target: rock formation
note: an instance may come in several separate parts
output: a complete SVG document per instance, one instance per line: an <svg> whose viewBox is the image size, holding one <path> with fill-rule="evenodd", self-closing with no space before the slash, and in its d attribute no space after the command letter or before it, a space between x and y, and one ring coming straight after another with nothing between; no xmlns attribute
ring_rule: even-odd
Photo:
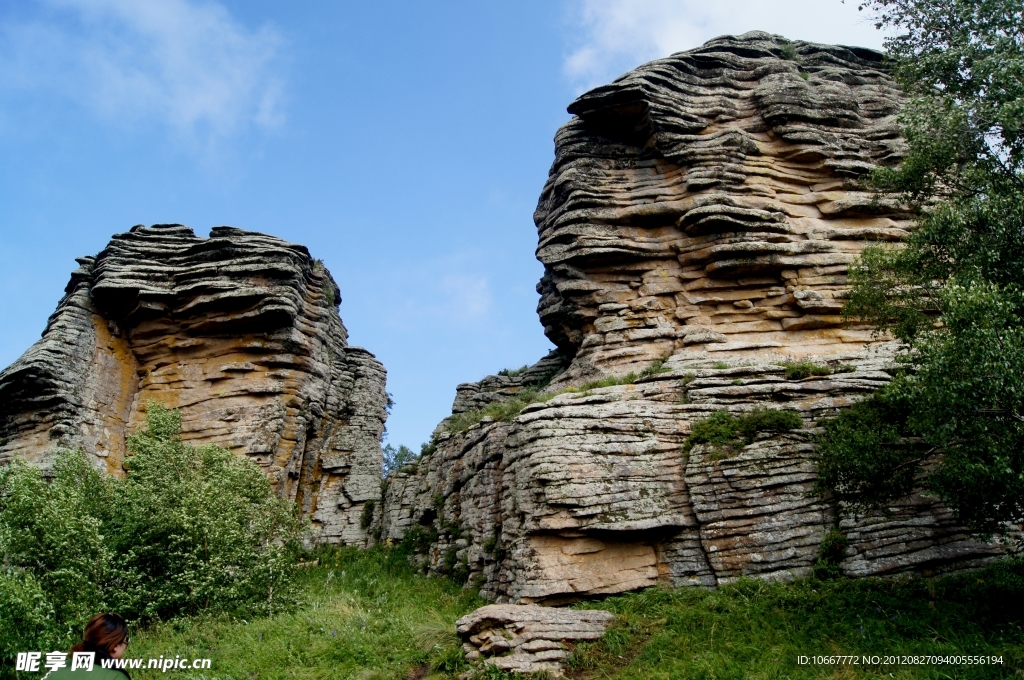
<svg viewBox="0 0 1024 680"><path fill-rule="evenodd" d="M860 182L874 167L899 162L902 145L895 120L902 94L886 73L880 54L866 49L795 42L763 33L715 39L700 48L652 62L580 97L568 109L575 116L555 136L555 160L535 214L544 274L538 286L540 321L557 351L520 376L490 376L479 383L459 386L452 416L440 425L423 459L389 479L379 525L383 539L412 541L426 570L462 574L497 601L555 603L654 585L715 585L743 576L786 579L810 574L833 527L847 538L837 567L850 576L962 568L992 558L1001 548L969 539L936 499L917 493L883 513L861 517L814 495L813 438L818 421L887 383L892 369L893 345L874 341L870 327L844 326L840 315L850 263L866 245L898 241L912 228L912 217L899 206L874 198ZM759 408L794 412L804 424L787 432L765 432L727 449L686 443L694 423L720 410L742 415ZM543 395L510 419L488 404L524 401L538 389ZM788 371L784 363L810 360L817 375Z"/></svg>
<svg viewBox="0 0 1024 680"><path fill-rule="evenodd" d="M561 663L569 654L566 644L599 639L615 617L610 612L599 610L575 610L550 608L533 605L486 605L456 621L456 631L464 641L463 646L469 662L481 661L507 671L522 673L545 673L561 676Z"/></svg>
<svg viewBox="0 0 1024 680"><path fill-rule="evenodd" d="M125 455L125 435L144 423L146 404L153 401L181 410L183 439L194 444L217 443L263 467L279 495L296 500L324 540L360 544L365 539L360 520L365 501L379 496L381 459L380 440L386 415L385 370L367 350L347 345L347 332L338 314L339 291L329 272L302 247L262 234L218 226L204 239L182 225L157 225L119 234L96 257L81 257L55 313L51 317L41 339L0 375L0 464L17 455L45 467L57 447L81 447L105 471L120 475Z"/></svg>

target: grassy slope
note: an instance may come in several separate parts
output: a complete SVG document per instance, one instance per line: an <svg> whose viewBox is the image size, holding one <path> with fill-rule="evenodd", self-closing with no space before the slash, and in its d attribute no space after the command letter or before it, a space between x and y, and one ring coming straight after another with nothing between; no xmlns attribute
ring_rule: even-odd
<svg viewBox="0 0 1024 680"><path fill-rule="evenodd" d="M1018 563L947 579L802 581L791 585L746 581L713 591L653 589L582 606L612 609L621 621L602 641L576 648L571 674L577 678L803 678L838 677L979 678L1024 676L1024 566ZM294 611L252 621L198 620L164 624L133 634L130 656L178 654L212 657L213 669L205 674L169 671L176 678L266 679L275 678L418 678L430 665L450 668L453 672L434 671L430 677L454 677L460 651L451 626L456 618L483 603L447 581L415 576L399 554L344 549L322 556L321 565L302 572L305 603ZM796 665L797 654L1002 654L1004 666L835 668ZM134 680L169 676L151 671L133 672Z"/></svg>
<svg viewBox="0 0 1024 680"><path fill-rule="evenodd" d="M362 680L404 678L410 670L432 665L454 669L461 660L461 648L452 622L484 603L473 594L446 580L416 576L400 554L377 550L360 552L350 548L321 553L319 566L302 569L303 603L293 611L253 620L190 620L165 623L133 635L127 656L148 657L175 655L212 658L211 671L167 671L175 677L244 680L281 678L318 679L358 678ZM133 671L133 680L169 677L156 671Z"/></svg>
<svg viewBox="0 0 1024 680"><path fill-rule="evenodd" d="M591 606L609 609L620 616L619 625L600 642L578 647L572 660L575 678L706 678L710 679L755 678L885 677L908 678L987 678L1024 676L1024 569L1019 562L945 579L879 580L809 580L786 584L747 580L712 591L690 589L675 591L653 589L640 593L611 598ZM1003 666L857 666L833 667L796 664L798 655L1002 655Z"/></svg>

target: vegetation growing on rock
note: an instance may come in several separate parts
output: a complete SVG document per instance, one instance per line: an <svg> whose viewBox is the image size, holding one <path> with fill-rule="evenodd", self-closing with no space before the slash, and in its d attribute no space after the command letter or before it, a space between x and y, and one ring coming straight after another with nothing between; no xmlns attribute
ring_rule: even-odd
<svg viewBox="0 0 1024 680"><path fill-rule="evenodd" d="M785 432L802 427L803 422L799 415L791 411L759 408L749 412L736 415L728 411L717 411L707 418L696 421L682 447L684 452L689 452L696 444L710 444L713 452L719 455L724 455L738 448L752 443L759 432Z"/></svg>
<svg viewBox="0 0 1024 680"><path fill-rule="evenodd" d="M903 342L905 371L896 377L885 393L828 427L822 446L822 480L837 496L865 506L884 507L907 491L915 475L953 509L960 521L984 535L1024 521L1024 133L1024 8L1018 0L916 0L870 0L863 5L877 11L879 23L903 31L886 42L897 78L912 97L899 119L909 148L901 165L877 171L874 184L883 192L916 207L923 215L903 249L869 248L850 275L854 286L843 313L870 322Z"/></svg>
<svg viewBox="0 0 1024 680"><path fill-rule="evenodd" d="M622 376L613 376L552 392L544 392L547 382L524 388L518 393L502 401L496 401L481 409L459 413L449 417L444 423L445 430L452 433L463 432L486 418L502 422L510 422L527 406L533 403L542 403L552 399L560 394L569 393L582 393L601 388L634 383L638 380L669 371L663 359L653 362L639 373L630 372ZM499 375L515 376L523 372L526 368L513 372L499 373Z"/></svg>

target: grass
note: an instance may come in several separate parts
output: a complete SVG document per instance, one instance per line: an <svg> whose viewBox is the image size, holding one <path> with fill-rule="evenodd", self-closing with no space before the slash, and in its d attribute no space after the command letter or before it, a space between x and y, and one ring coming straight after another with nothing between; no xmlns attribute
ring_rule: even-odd
<svg viewBox="0 0 1024 680"><path fill-rule="evenodd" d="M795 412L760 408L737 416L727 411L718 411L703 419L696 421L682 447L684 453L688 452L694 445L706 443L711 444L713 457L720 458L734 452L737 448L752 443L759 432L784 432L803 427L802 419Z"/></svg>
<svg viewBox="0 0 1024 680"><path fill-rule="evenodd" d="M787 379L794 380L802 379L813 376L824 376L837 373L852 372L856 370L854 366L847 364L836 366L830 366L817 364L809 360L802 360L795 362L786 362L779 364L785 368L785 374Z"/></svg>
<svg viewBox="0 0 1024 680"><path fill-rule="evenodd" d="M633 372L617 377L613 376L556 392L548 393L540 392L547 385L546 381L535 387L525 388L514 396L503 401L492 403L483 408L450 416L445 422L445 429L452 433L464 432L487 417L503 422L510 422L527 406L532 403L545 402L563 393L585 393L594 389L633 383L640 379L670 371L663 358L651 364L639 373ZM515 373L503 373L508 376Z"/></svg>
<svg viewBox="0 0 1024 680"><path fill-rule="evenodd" d="M745 580L713 590L655 588L578 606L612 610L620 618L601 641L577 645L570 658L569 676L578 680L701 678L709 679L856 678L998 678L1024 674L1024 564L1008 560L984 570L947 578L805 580L787 584ZM319 565L301 571L302 605L291 611L257 619L195 618L168 622L133 632L128 655L137 659L173 655L212 658L211 670L173 672L179 680L276 680L454 678L467 669L454 630L454 620L484 603L447 580L417 576L400 550L335 548L318 551ZM927 665L834 667L797 664L798 655L1002 655L1003 666L941 666ZM156 670L133 671L133 680L168 678ZM492 679L515 677L493 671L479 676Z"/></svg>
<svg viewBox="0 0 1024 680"><path fill-rule="evenodd" d="M616 625L598 642L579 645L571 657L571 677L581 680L643 678L652 680L686 678L725 680L791 678L1003 678L1024 675L1024 570L1020 562L1005 562L982 571L939 579L806 580L788 584L746 580L714 590L692 589L652 589L635 594L612 597L585 607L609 609L620 617ZM796 663L799 655L1001 655L1003 665L817 665Z"/></svg>
<svg viewBox="0 0 1024 680"><path fill-rule="evenodd" d="M164 623L133 633L128 657L181 656L212 658L211 671L175 671L175 678L190 680L323 679L358 678L362 680L414 677L453 677L466 668L460 643L454 631L454 620L483 604L474 594L445 579L433 579L416 575L402 551L381 549L362 551L350 548L320 550L318 566L304 569L300 576L304 603L294 611L248 621L228 618L188 619ZM133 680L168 677L156 670L132 671Z"/></svg>
<svg viewBox="0 0 1024 680"><path fill-rule="evenodd" d="M503 422L511 422L528 404L546 401L552 398L557 394L541 394L538 389L527 388L510 398L503 401L492 403L481 409L456 414L448 418L445 422L446 430L453 433L463 432L487 417Z"/></svg>

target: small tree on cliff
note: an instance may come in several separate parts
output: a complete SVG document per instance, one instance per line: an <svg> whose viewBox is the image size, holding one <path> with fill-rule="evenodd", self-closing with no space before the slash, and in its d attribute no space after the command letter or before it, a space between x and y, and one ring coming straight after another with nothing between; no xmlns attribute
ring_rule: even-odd
<svg viewBox="0 0 1024 680"><path fill-rule="evenodd" d="M940 496L969 527L983 534L1002 532L1006 522L1024 522L1024 0L867 0L860 7L874 12L880 27L902 29L903 33L886 41L896 77L911 97L900 118L909 150L899 167L880 170L873 178L880 191L896 195L921 210L917 229L900 249L869 248L851 274L853 287L845 313L871 322L903 342L905 368L882 393L828 423L820 445L821 486L845 501L862 507L881 506L922 483Z"/></svg>

